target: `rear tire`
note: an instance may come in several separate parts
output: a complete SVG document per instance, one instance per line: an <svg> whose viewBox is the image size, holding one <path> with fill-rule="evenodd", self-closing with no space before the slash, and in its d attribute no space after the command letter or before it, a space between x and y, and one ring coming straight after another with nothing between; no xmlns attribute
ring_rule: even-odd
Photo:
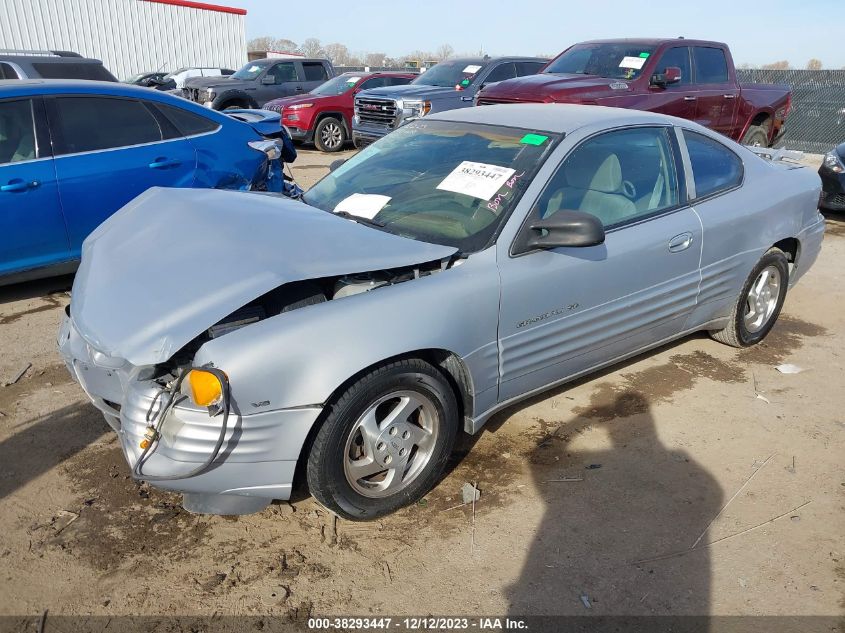
<svg viewBox="0 0 845 633"><path fill-rule="evenodd" d="M742 140L743 145L762 147L769 147L768 129L765 126L753 125L748 128Z"/></svg>
<svg viewBox="0 0 845 633"><path fill-rule="evenodd" d="M341 121L333 117L327 117L320 120L315 129L314 140L316 147L321 151L330 153L339 151L343 149L347 138L345 127Z"/></svg>
<svg viewBox="0 0 845 633"><path fill-rule="evenodd" d="M314 440L307 460L306 475L310 491L317 501L341 517L358 521L373 520L417 501L435 485L441 476L452 450L459 427L459 415L455 395L441 371L421 359L411 358L388 363L370 371L351 384L329 408L328 413Z"/></svg>
<svg viewBox="0 0 845 633"><path fill-rule="evenodd" d="M779 248L771 248L758 262L745 282L731 314L729 323L724 329L710 332L711 337L720 342L735 347L748 347L758 343L764 339L776 322L785 300L789 279L789 269L787 257Z"/></svg>

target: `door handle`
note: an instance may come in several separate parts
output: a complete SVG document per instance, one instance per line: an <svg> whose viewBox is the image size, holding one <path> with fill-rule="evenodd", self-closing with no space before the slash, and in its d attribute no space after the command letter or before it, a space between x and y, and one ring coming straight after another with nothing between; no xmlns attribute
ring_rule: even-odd
<svg viewBox="0 0 845 633"><path fill-rule="evenodd" d="M686 232L673 237L669 242L668 248L670 252L678 252L688 249L693 242L693 234L689 232Z"/></svg>
<svg viewBox="0 0 845 633"><path fill-rule="evenodd" d="M295 89L295 91L302 91L304 88L301 86L296 86Z"/></svg>
<svg viewBox="0 0 845 633"><path fill-rule="evenodd" d="M174 159L168 159L164 157L159 157L149 164L149 167L153 169L165 169L171 167L175 167L180 165L181 161Z"/></svg>
<svg viewBox="0 0 845 633"><path fill-rule="evenodd" d="M40 182L36 180L28 182L19 179L15 179L4 185L0 186L0 192L22 192L32 188L35 188L39 186Z"/></svg>
<svg viewBox="0 0 845 633"><path fill-rule="evenodd" d="M697 97L688 95L689 96L684 96L684 100L689 102L696 101L697 99Z"/></svg>
<svg viewBox="0 0 845 633"><path fill-rule="evenodd" d="M725 94L722 96L726 99L735 99L737 95L733 94Z"/></svg>

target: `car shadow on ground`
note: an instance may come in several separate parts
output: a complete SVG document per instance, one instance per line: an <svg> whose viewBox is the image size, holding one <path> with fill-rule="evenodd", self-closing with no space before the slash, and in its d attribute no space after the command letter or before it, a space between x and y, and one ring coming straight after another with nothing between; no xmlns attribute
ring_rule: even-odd
<svg viewBox="0 0 845 633"><path fill-rule="evenodd" d="M0 500L74 456L109 432L109 428L99 411L89 403L75 403L50 413L46 416L25 422L12 429L13 434L0 442Z"/></svg>
<svg viewBox="0 0 845 633"><path fill-rule="evenodd" d="M74 274L21 282L0 286L0 305L39 298L47 299L50 295L70 291L73 283Z"/></svg>

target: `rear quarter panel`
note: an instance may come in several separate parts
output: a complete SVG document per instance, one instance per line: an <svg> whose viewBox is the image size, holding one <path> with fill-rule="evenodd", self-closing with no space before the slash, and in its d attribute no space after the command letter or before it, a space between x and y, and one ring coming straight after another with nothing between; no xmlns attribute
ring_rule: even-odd
<svg viewBox="0 0 845 633"><path fill-rule="evenodd" d="M233 120L220 121L221 127L215 132L189 137L197 153L197 177L195 186L205 188L227 188L232 189L247 188L266 161L264 154L247 146L250 141L261 140L261 136L247 124Z"/></svg>
<svg viewBox="0 0 845 633"><path fill-rule="evenodd" d="M735 141L741 139L757 115L765 114L772 118L773 124L769 127L770 141L776 136L784 122L786 115L785 110L791 90L787 85L763 84L740 84L740 99L737 109L734 125L735 132L733 136Z"/></svg>

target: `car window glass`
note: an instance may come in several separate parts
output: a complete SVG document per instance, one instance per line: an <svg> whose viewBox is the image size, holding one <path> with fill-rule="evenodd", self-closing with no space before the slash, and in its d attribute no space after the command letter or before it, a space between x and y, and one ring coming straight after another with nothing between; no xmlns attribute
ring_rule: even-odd
<svg viewBox="0 0 845 633"><path fill-rule="evenodd" d="M36 149L32 103L29 99L0 102L0 164L13 163L36 158Z"/></svg>
<svg viewBox="0 0 845 633"><path fill-rule="evenodd" d="M722 49L707 47L694 47L694 53L696 72L696 82L701 84L716 83L726 83L728 80L728 72L727 63L724 51Z"/></svg>
<svg viewBox="0 0 845 633"><path fill-rule="evenodd" d="M200 134L217 130L220 126L218 123L200 115L172 106L157 103L155 106L163 112L168 120L174 125L183 136L188 136Z"/></svg>
<svg viewBox="0 0 845 633"><path fill-rule="evenodd" d="M706 196L738 186L742 180L743 172L742 161L736 154L717 141L697 133L683 130L693 174L697 199Z"/></svg>
<svg viewBox="0 0 845 633"><path fill-rule="evenodd" d="M679 81L674 84L670 84L668 87L672 85L687 85L691 83L691 66L688 47L677 47L667 50L661 58L656 68L656 73L664 73L667 67L676 67L681 69L681 77Z"/></svg>
<svg viewBox="0 0 845 633"><path fill-rule="evenodd" d="M388 79L388 83L385 85L391 86L406 85L410 83L413 78L407 77L393 77Z"/></svg>
<svg viewBox="0 0 845 633"><path fill-rule="evenodd" d="M499 65L495 67L484 81L487 84L497 82L517 77L515 65L513 62L507 62Z"/></svg>
<svg viewBox="0 0 845 633"><path fill-rule="evenodd" d="M65 154L121 147L160 141L162 137L160 127L152 114L141 102L133 100L96 97L59 97L55 102L58 115L57 123L63 144L61 153Z"/></svg>
<svg viewBox="0 0 845 633"><path fill-rule="evenodd" d="M583 143L567 157L541 196L537 207L543 219L563 209L586 212L598 217L606 228L654 214L677 205L679 200L677 179L672 151L667 128L635 128L604 133Z"/></svg>
<svg viewBox="0 0 845 633"><path fill-rule="evenodd" d="M103 81L115 81L114 77L101 65L97 63L70 63L66 62L52 63L41 63L37 62L32 64L39 76L46 79L77 79Z"/></svg>
<svg viewBox="0 0 845 633"><path fill-rule="evenodd" d="M274 65L268 72L268 76L274 77L274 84L282 84L287 82L296 81L297 79L294 63L281 63Z"/></svg>
<svg viewBox="0 0 845 633"><path fill-rule="evenodd" d="M11 65L7 63L0 63L0 79L19 79L17 73Z"/></svg>
<svg viewBox="0 0 845 633"><path fill-rule="evenodd" d="M358 85L359 89L364 90L382 87L388 85L388 78L384 77L374 77Z"/></svg>
<svg viewBox="0 0 845 633"><path fill-rule="evenodd" d="M516 68L517 76L523 76L530 75L538 73L543 66L544 66L545 62L516 62Z"/></svg>
<svg viewBox="0 0 845 633"><path fill-rule="evenodd" d="M305 77L305 81L325 81L328 77L325 67L320 62L303 62L303 66Z"/></svg>

